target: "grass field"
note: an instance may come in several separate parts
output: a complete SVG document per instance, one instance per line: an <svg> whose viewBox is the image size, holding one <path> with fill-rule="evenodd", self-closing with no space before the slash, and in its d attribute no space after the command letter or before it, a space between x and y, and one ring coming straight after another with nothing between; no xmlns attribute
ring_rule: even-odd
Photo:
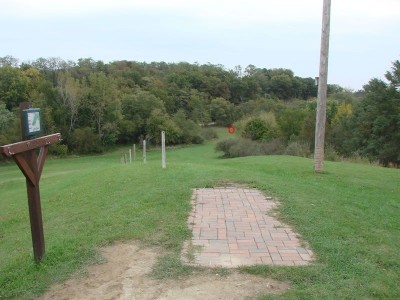
<svg viewBox="0 0 400 300"><path fill-rule="evenodd" d="M185 222L190 209L189 201L192 188L213 186L221 180L239 181L267 192L280 200L280 218L294 227L310 245L316 256L316 262L307 267L281 267L263 266L243 268L242 271L292 282L292 289L280 296L265 295L265 299L273 298L294 299L400 299L400 170L358 164L325 162L325 174L314 174L312 159L286 156L273 156L221 159L214 149L214 144L180 148L167 151L167 169L161 169L160 151L149 152L147 165L137 161L124 166L119 163L120 151L98 156L53 160L46 161L41 182L41 193L46 246L46 257L40 265L33 263L27 202L24 176L14 164L0 165L0 298L33 298L47 289L51 284L64 280L77 270L88 264L101 260L96 251L97 247L117 241L136 239L144 244L160 246L176 254L157 266L158 277L178 276L191 270L180 265L178 258L183 241L191 236Z"/></svg>

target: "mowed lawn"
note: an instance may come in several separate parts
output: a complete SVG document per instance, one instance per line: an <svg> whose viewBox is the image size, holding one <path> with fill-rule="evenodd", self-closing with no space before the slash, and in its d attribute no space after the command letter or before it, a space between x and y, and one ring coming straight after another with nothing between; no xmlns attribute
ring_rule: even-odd
<svg viewBox="0 0 400 300"><path fill-rule="evenodd" d="M161 169L160 151L149 151L147 165L140 161L125 165L120 164L121 151L99 156L47 160L41 182L41 194L46 246L46 256L40 264L35 264L33 259L25 184L25 179L15 164L0 165L0 298L33 298L41 294L52 284L64 280L89 263L101 262L97 249L114 241L139 240L144 245L157 245L175 254L174 263L159 264L156 270L161 273L159 277L190 275L191 268L180 265L178 258L183 241L191 236L186 224L190 206L191 188L213 187L222 181L237 181L262 190L280 200L279 214L281 219L295 228L309 244L316 256L315 263L306 267L285 267L263 266L243 268L242 271L291 282L292 287L286 294L271 296L266 294L263 298L305 299L400 299L400 170L351 163L325 162L325 174L314 174L312 159L286 156L271 156L223 159L215 152L213 143L167 150L167 169Z"/></svg>

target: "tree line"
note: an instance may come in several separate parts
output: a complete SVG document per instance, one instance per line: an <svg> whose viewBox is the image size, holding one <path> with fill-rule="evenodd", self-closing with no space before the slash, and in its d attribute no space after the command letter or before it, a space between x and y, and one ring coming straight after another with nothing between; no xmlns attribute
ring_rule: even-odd
<svg viewBox="0 0 400 300"><path fill-rule="evenodd" d="M115 61L107 63L89 58L68 61L58 58L39 58L33 61L20 63L15 57L0 57L0 145L18 141L20 136L18 107L20 102L28 101L42 109L42 124L45 133L62 132L63 144L53 148L53 152L86 153L99 152L111 145L138 142L145 138L155 145L160 142L159 131L166 130L169 144L200 143L204 140L203 127L211 123L227 127L236 122L245 132L247 138L252 139L250 128L265 128L274 135L263 134L257 139L267 143L271 138L279 139L286 148L291 142L306 143L311 150L313 143L317 87L313 78L298 77L289 69L267 69L249 65L243 70L239 65L230 71L221 65L155 62ZM356 153L380 162L385 165L399 162L399 62L396 61L386 75L388 83L373 78L361 91L353 92L336 85L328 85L327 143L340 155L352 155Z"/></svg>

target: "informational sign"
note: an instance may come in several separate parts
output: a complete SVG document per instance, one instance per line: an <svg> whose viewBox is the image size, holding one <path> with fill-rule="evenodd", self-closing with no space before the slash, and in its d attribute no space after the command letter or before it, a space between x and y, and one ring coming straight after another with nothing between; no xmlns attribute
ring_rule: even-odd
<svg viewBox="0 0 400 300"><path fill-rule="evenodd" d="M24 121L25 127L25 136L29 137L37 135L41 132L40 110L41 109L34 108L31 108L23 110Z"/></svg>

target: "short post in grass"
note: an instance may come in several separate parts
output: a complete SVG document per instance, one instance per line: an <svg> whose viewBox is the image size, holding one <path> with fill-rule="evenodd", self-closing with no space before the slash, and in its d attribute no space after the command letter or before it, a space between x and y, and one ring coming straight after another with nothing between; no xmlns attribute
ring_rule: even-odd
<svg viewBox="0 0 400 300"><path fill-rule="evenodd" d="M16 163L26 178L26 182L31 231L34 256L35 261L41 261L45 253L45 244L42 217L39 183L50 144L56 143L61 140L61 135L58 133L40 137L37 137L42 130L40 119L40 109L32 108L30 103L24 102L20 104L21 116L22 142L6 145L0 147L0 153L7 157L11 157Z"/></svg>
<svg viewBox="0 0 400 300"><path fill-rule="evenodd" d="M131 151L133 150L129 149L129 162L132 163L132 152Z"/></svg>
<svg viewBox="0 0 400 300"><path fill-rule="evenodd" d="M165 133L163 130L161 133L162 150L162 168L166 169L166 158L165 141Z"/></svg>
<svg viewBox="0 0 400 300"><path fill-rule="evenodd" d="M124 153L124 164L127 164L127 155L128 154Z"/></svg>
<svg viewBox="0 0 400 300"><path fill-rule="evenodd" d="M146 149L146 140L143 140L143 162L145 163L147 162Z"/></svg>
<svg viewBox="0 0 400 300"><path fill-rule="evenodd" d="M136 146L137 145L133 144L133 161L137 160L136 159Z"/></svg>

